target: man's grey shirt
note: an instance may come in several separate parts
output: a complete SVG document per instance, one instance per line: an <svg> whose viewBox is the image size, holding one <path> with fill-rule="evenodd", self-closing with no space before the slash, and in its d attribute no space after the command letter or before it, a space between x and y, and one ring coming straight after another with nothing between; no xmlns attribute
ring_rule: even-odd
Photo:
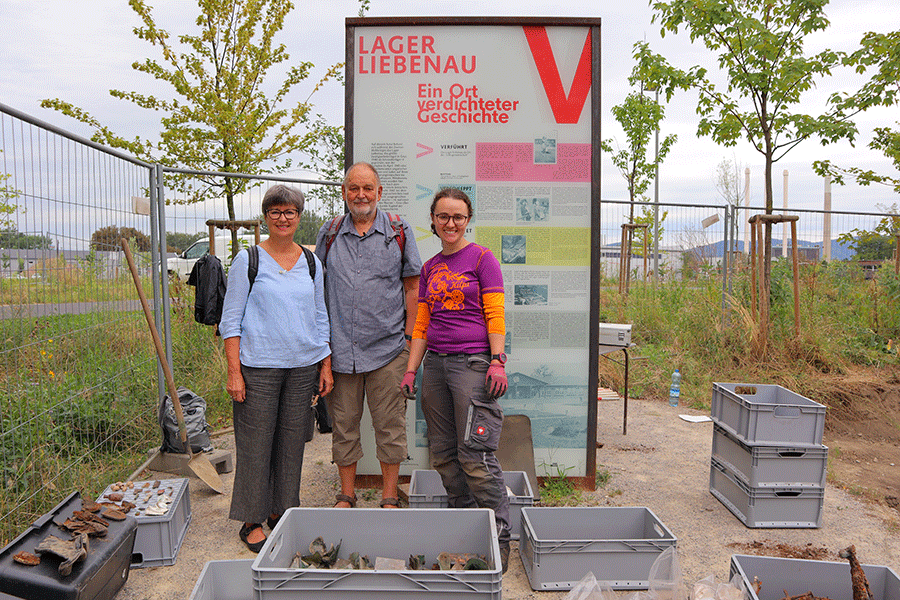
<svg viewBox="0 0 900 600"><path fill-rule="evenodd" d="M326 257L326 235L331 220L326 221L318 233L316 241L316 253L326 268L325 288L331 328L332 370L341 373L363 373L373 371L387 364L401 352L406 344L404 336L406 317L403 278L420 275L422 265L412 229L406 221L402 221L405 234L405 248L402 258L398 241L387 214L379 209L373 225L363 237L358 234L349 213L345 215Z"/></svg>

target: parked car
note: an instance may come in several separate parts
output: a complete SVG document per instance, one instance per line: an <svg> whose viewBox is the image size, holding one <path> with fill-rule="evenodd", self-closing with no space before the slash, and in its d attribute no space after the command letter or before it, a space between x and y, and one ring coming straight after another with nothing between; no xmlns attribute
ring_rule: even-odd
<svg viewBox="0 0 900 600"><path fill-rule="evenodd" d="M198 259L209 253L209 237L204 237L190 246L182 253L167 259L167 270L170 277L176 277L182 281L186 281ZM215 236L215 254L226 267L230 265L232 258L232 241L230 233L226 234L219 234ZM238 234L238 242L242 248L249 247L255 243L255 234ZM264 234L260 234L260 241L265 240L268 236Z"/></svg>

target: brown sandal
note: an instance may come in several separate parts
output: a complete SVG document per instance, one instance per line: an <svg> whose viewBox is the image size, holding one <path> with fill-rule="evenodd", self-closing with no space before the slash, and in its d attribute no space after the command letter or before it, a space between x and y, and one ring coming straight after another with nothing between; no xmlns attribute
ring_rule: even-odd
<svg viewBox="0 0 900 600"><path fill-rule="evenodd" d="M357 496L349 496L345 494L338 494L335 496L336 502L333 508L338 508L337 505L343 502L350 504L350 508L355 508L357 503Z"/></svg>
<svg viewBox="0 0 900 600"><path fill-rule="evenodd" d="M388 506L391 506L396 508L400 508L399 498L383 498L380 502L380 507L384 508Z"/></svg>

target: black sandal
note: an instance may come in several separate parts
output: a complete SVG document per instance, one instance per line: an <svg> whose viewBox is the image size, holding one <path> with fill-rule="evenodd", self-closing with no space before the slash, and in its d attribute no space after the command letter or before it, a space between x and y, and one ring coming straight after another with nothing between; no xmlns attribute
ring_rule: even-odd
<svg viewBox="0 0 900 600"><path fill-rule="evenodd" d="M279 521L281 517L282 516L279 516L274 518L270 517L267 517L267 524L270 529L270 530L274 530L275 527Z"/></svg>
<svg viewBox="0 0 900 600"><path fill-rule="evenodd" d="M250 551L254 553L259 553L263 546L266 540L264 537L264 539L254 543L248 542L249 534L258 528L263 529L260 523L254 523L249 525L243 525L239 531L239 537L245 544Z"/></svg>
<svg viewBox="0 0 900 600"><path fill-rule="evenodd" d="M383 498L380 502L380 507L384 508L388 506L391 506L396 508L400 508L400 503L398 498Z"/></svg>
<svg viewBox="0 0 900 600"><path fill-rule="evenodd" d="M345 494L338 494L335 496L336 502L333 508L338 508L337 505L343 502L350 504L350 508L355 508L357 503L357 498L354 493L354 496L349 496Z"/></svg>

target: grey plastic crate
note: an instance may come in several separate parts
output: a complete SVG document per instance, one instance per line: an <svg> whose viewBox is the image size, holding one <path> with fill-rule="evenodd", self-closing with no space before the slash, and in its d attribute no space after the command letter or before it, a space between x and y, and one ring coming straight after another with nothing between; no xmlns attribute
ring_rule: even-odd
<svg viewBox="0 0 900 600"><path fill-rule="evenodd" d="M737 383L714 383L711 406L711 415L714 422L724 427L746 443L773 445L822 445L826 407L778 385Z"/></svg>
<svg viewBox="0 0 900 600"><path fill-rule="evenodd" d="M755 444L746 444L722 426L714 424L713 431L712 456L721 464L727 467L749 487L816 487L821 488L825 486L828 449L825 445L813 446L771 446Z"/></svg>
<svg viewBox="0 0 900 600"><path fill-rule="evenodd" d="M413 509L391 510L376 509L292 508L285 512L252 565L253 584L260 600L282 600L308 596L321 600L346 600L352 598L438 600L460 598L468 600L501 599L502 579L498 541L493 511L486 509ZM424 554L427 565L434 564L440 552L473 553L485 556L492 569L484 571L293 569L288 566L297 551L307 552L310 542L321 535L327 545L341 543L339 557L346 558L353 552L368 556L373 563L378 556L407 560L410 555Z"/></svg>
<svg viewBox="0 0 900 600"><path fill-rule="evenodd" d="M779 600L785 596L793 596L810 591L818 597L826 597L832 600L853 600L849 563L845 562L835 562L745 555L732 555L730 563L730 578L739 573L752 600ZM900 600L900 579L892 569L884 566L862 565L873 597L879 600ZM753 584L754 577L763 583L759 592L755 592Z"/></svg>
<svg viewBox="0 0 900 600"><path fill-rule="evenodd" d="M729 468L712 458L710 470L710 492L743 523L750 528L817 528L821 526L822 510L824 499L824 488L792 487L749 488Z"/></svg>
<svg viewBox="0 0 900 600"><path fill-rule="evenodd" d="M153 481L144 481L134 482L134 487L123 492L125 500L133 503L137 506L131 512L136 518L138 525L131 561L131 568L141 568L171 565L175 563L177 555L192 517L188 478L177 478L160 480L159 488L152 488ZM163 490L173 499L165 515L153 516L143 513L147 508L158 501L157 490ZM108 486L97 500L102 500L112 490Z"/></svg>
<svg viewBox="0 0 900 600"><path fill-rule="evenodd" d="M531 588L539 591L572 589L590 570L599 582L607 584L613 589L645 589L649 587L649 573L654 562L665 549L676 546L677 539L647 507L523 507L522 514L524 530L519 550Z"/></svg>
<svg viewBox="0 0 900 600"><path fill-rule="evenodd" d="M256 600L256 592L253 588L253 583L251 567L254 559L244 560L226 560L210 561L206 563L194 587L189 600Z"/></svg>
<svg viewBox="0 0 900 600"><path fill-rule="evenodd" d="M449 508L448 495L438 472L433 470L414 470L411 475L408 502L410 508ZM513 495L509 496L510 530L511 539L517 540L521 539L522 529L521 511L524 506L533 506L535 498L529 479L524 471L504 471L503 475L506 486L512 491Z"/></svg>

